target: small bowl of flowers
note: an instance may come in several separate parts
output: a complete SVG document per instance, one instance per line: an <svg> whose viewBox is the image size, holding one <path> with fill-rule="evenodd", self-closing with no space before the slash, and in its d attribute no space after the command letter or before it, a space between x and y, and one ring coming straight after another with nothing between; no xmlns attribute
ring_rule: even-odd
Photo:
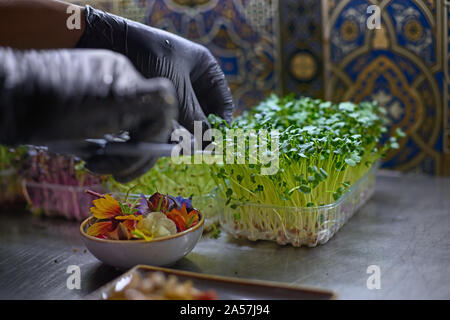
<svg viewBox="0 0 450 320"><path fill-rule="evenodd" d="M141 264L156 266L169 266L186 255L194 248L203 233L204 217L200 212L193 208L190 200L180 197L176 198L158 193L154 194L148 198L142 194L135 202L121 201L108 194L101 194L88 190L86 192L97 197L90 209L92 216L83 221L80 227L80 231L87 248L97 259L111 266L122 268L130 268L136 265Z"/></svg>

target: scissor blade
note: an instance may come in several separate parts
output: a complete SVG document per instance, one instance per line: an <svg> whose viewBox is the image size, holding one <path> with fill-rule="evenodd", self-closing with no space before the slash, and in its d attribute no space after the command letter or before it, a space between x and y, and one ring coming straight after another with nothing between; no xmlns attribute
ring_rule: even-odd
<svg viewBox="0 0 450 320"><path fill-rule="evenodd" d="M172 150L176 146L172 144L156 143L145 142L147 143L128 144L122 143L114 143L105 145L104 153L105 155L118 156L124 156L139 157L144 156L167 157L172 155Z"/></svg>

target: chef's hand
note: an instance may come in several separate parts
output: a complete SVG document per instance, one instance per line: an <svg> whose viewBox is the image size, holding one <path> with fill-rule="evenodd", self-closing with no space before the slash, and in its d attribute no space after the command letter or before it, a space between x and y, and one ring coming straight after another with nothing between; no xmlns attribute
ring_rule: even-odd
<svg viewBox="0 0 450 320"><path fill-rule="evenodd" d="M193 133L194 120L203 121L203 130L209 126L206 116L212 113L220 116L228 121L231 121L233 110L232 96L223 72L217 62L208 49L200 45L165 31L147 26L127 19L97 10L89 6L85 6L85 13L86 19L84 32L77 45L78 48L99 48L112 50L123 54L128 57L137 69L147 78L162 77L170 79L175 87L179 105L179 123Z"/></svg>
<svg viewBox="0 0 450 320"><path fill-rule="evenodd" d="M129 132L130 138L128 145L143 141L154 142L168 142L178 111L175 91L171 82L165 78L144 79L125 56L105 50L69 50L19 51L0 47L0 143L9 145L26 144L45 145L50 142L65 140L80 140L88 138L103 138L105 134L114 134L125 130ZM96 148L85 150L88 168L99 173L112 173L120 182L128 181L146 172L157 159L153 157L110 157L99 154Z"/></svg>

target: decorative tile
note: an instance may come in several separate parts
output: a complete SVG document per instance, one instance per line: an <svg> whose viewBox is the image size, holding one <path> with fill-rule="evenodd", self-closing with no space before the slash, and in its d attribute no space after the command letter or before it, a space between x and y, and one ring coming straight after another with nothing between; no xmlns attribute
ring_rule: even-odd
<svg viewBox="0 0 450 320"><path fill-rule="evenodd" d="M443 50L439 49L443 39L442 22L440 15L444 9L443 2L412 0L379 1L382 14L382 28L374 31L367 28L367 8L374 1L362 0L323 0L324 10L327 14L323 21L325 33L331 35L325 41L327 79L326 90L326 98L337 101L351 100L357 102L365 100L376 100L387 109L391 134L400 126L409 136L403 141L399 150L390 151L383 166L403 170L440 174L445 173L449 159L445 160L444 151L448 146L448 131L443 128L444 118L448 116L448 97L443 94L448 91L448 82L445 78L445 68L448 73L448 65L442 63Z"/></svg>
<svg viewBox="0 0 450 320"><path fill-rule="evenodd" d="M278 49L278 24L277 20L278 10L278 0L235 0L231 1L207 0L157 0L148 5L145 23L168 30L202 44L209 48L219 62L229 82L237 108L239 112L248 107L255 105L273 91L279 91L280 87L276 62L279 58Z"/></svg>
<svg viewBox="0 0 450 320"><path fill-rule="evenodd" d="M444 16L442 29L444 54L443 58L445 86L444 87L444 107L444 123L446 130L444 133L444 140L445 164L444 173L450 176L450 1L446 0L443 15Z"/></svg>
<svg viewBox="0 0 450 320"><path fill-rule="evenodd" d="M323 52L322 39L321 8L320 1L314 0L283 0L280 4L281 44L282 52L282 57L281 62L283 71L281 75L284 93L294 92L300 94L315 97L323 97Z"/></svg>

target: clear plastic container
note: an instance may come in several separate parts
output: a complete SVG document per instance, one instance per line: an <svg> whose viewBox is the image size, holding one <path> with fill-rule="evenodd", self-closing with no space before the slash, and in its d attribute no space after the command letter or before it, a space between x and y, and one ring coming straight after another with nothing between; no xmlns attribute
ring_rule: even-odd
<svg viewBox="0 0 450 320"><path fill-rule="evenodd" d="M32 182L23 180L22 183L23 192L32 212L37 214L41 214L52 217L63 217L68 219L81 221L90 216L90 208L95 197L85 192L88 189L101 193L105 192L104 188L100 185L84 186L74 186L55 184Z"/></svg>
<svg viewBox="0 0 450 320"><path fill-rule="evenodd" d="M246 238L253 241L260 240L276 241L280 245L290 244L296 247L305 246L313 247L317 245L326 243L373 194L375 185L375 173L378 165L373 165L371 169L359 180L349 188L348 192L335 202L324 206L303 208L289 207L281 207L250 203L230 203L227 207L223 205L219 219L222 227L225 231L237 238ZM235 209L230 208L234 204Z"/></svg>

